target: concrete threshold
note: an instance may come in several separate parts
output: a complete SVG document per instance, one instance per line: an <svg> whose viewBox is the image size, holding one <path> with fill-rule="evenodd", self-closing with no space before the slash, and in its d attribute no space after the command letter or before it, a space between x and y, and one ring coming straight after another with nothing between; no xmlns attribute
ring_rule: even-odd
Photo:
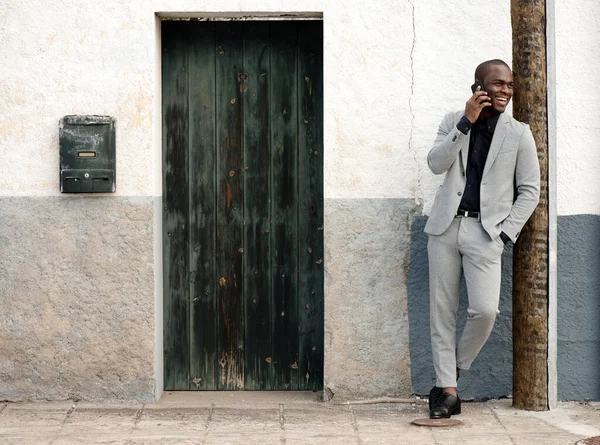
<svg viewBox="0 0 600 445"><path fill-rule="evenodd" d="M322 403L322 396L321 392L303 391L194 391L165 391L156 405L163 406L209 406L213 404L225 405L230 404L242 405L269 404L289 403L298 404L309 403Z"/></svg>

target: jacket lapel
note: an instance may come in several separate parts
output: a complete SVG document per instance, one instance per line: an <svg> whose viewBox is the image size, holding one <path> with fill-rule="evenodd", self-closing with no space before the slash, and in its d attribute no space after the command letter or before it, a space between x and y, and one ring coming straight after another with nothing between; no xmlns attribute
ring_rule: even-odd
<svg viewBox="0 0 600 445"><path fill-rule="evenodd" d="M461 168L461 173L465 173L466 169L469 149L470 143L470 136L471 138L470 131L469 131L466 136L467 136L463 145L463 148L460 150L462 163ZM456 115L458 120L455 124L455 126L463 115L462 111Z"/></svg>
<svg viewBox="0 0 600 445"><path fill-rule="evenodd" d="M484 177L486 175L494 161L501 147L507 131L507 127L506 126L509 121L508 116L505 112L500 115L499 121L496 126L493 137L491 143L483 173Z"/></svg>

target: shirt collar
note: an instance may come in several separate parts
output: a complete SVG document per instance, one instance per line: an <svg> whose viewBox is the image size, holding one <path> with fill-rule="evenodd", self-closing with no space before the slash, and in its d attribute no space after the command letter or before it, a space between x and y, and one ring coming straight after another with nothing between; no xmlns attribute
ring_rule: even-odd
<svg viewBox="0 0 600 445"><path fill-rule="evenodd" d="M493 132L499 119L500 115L501 114L497 114L489 117L485 120L478 120L477 123L479 124L480 130L486 130L489 132Z"/></svg>

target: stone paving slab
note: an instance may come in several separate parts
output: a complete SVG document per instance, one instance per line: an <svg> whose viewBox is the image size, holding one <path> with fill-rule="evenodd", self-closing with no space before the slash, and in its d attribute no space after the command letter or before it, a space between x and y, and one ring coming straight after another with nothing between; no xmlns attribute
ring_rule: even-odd
<svg viewBox="0 0 600 445"><path fill-rule="evenodd" d="M411 422L417 418L425 417L426 406L422 403L416 404L392 404L358 405L349 408L353 417L355 429L362 444L405 444L410 445L415 444L434 443L431 428L423 428L412 425Z"/></svg>
<svg viewBox="0 0 600 445"><path fill-rule="evenodd" d="M232 424L241 430L250 432L254 431L258 433L271 432L276 433L281 429L280 410L280 406L266 409L260 407L256 407L250 410L239 407L231 408L214 408L208 427L210 432L230 431Z"/></svg>
<svg viewBox="0 0 600 445"><path fill-rule="evenodd" d="M427 405L416 398L413 403L360 404L340 405L320 402L315 393L170 393L157 404L99 404L64 402L40 403L0 403L0 445L89 445L96 444L119 445L204 445L220 444L302 445L321 444L365 445L369 444L436 445L572 445L578 440L600 434L600 403L561 403L556 410L536 413L512 409L511 400L495 400L484 403L464 403L461 415L455 417L462 422L461 426L449 428L416 427L410 423L416 418L427 417Z"/></svg>
<svg viewBox="0 0 600 445"><path fill-rule="evenodd" d="M67 434L71 432L76 433L82 430L106 431L108 433L113 433L118 432L122 434L131 432L135 425L141 407L135 407L131 406L123 407L112 407L100 408L96 406L77 406L65 421L63 425L63 432Z"/></svg>
<svg viewBox="0 0 600 445"><path fill-rule="evenodd" d="M20 437L18 438L3 438L0 434L0 444L3 445L52 445L52 439L36 438L24 438ZM70 445L75 442L69 442Z"/></svg>
<svg viewBox="0 0 600 445"><path fill-rule="evenodd" d="M164 407L151 407L147 406L138 420L133 431L154 431L161 433L185 431L202 433L206 432L213 409L205 407L199 408L178 408L176 409Z"/></svg>
<svg viewBox="0 0 600 445"><path fill-rule="evenodd" d="M533 434L525 436L515 437L514 436L512 444L517 445L572 445L584 437L579 437L574 439L572 435L566 434L555 435L541 434Z"/></svg>
<svg viewBox="0 0 600 445"><path fill-rule="evenodd" d="M513 445L513 440L508 436L499 436L493 435L481 437L482 436L470 437L448 437L440 435L435 435L435 445L485 445ZM533 445L531 442L529 445Z"/></svg>

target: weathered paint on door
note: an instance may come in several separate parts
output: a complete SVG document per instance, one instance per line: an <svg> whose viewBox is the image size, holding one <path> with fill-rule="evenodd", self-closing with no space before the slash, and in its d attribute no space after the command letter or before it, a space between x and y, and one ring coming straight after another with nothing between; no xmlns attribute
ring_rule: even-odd
<svg viewBox="0 0 600 445"><path fill-rule="evenodd" d="M164 335L165 390L318 390L322 388L323 346L323 108L322 21L285 22L233 21L226 22L168 21L162 23Z"/></svg>

